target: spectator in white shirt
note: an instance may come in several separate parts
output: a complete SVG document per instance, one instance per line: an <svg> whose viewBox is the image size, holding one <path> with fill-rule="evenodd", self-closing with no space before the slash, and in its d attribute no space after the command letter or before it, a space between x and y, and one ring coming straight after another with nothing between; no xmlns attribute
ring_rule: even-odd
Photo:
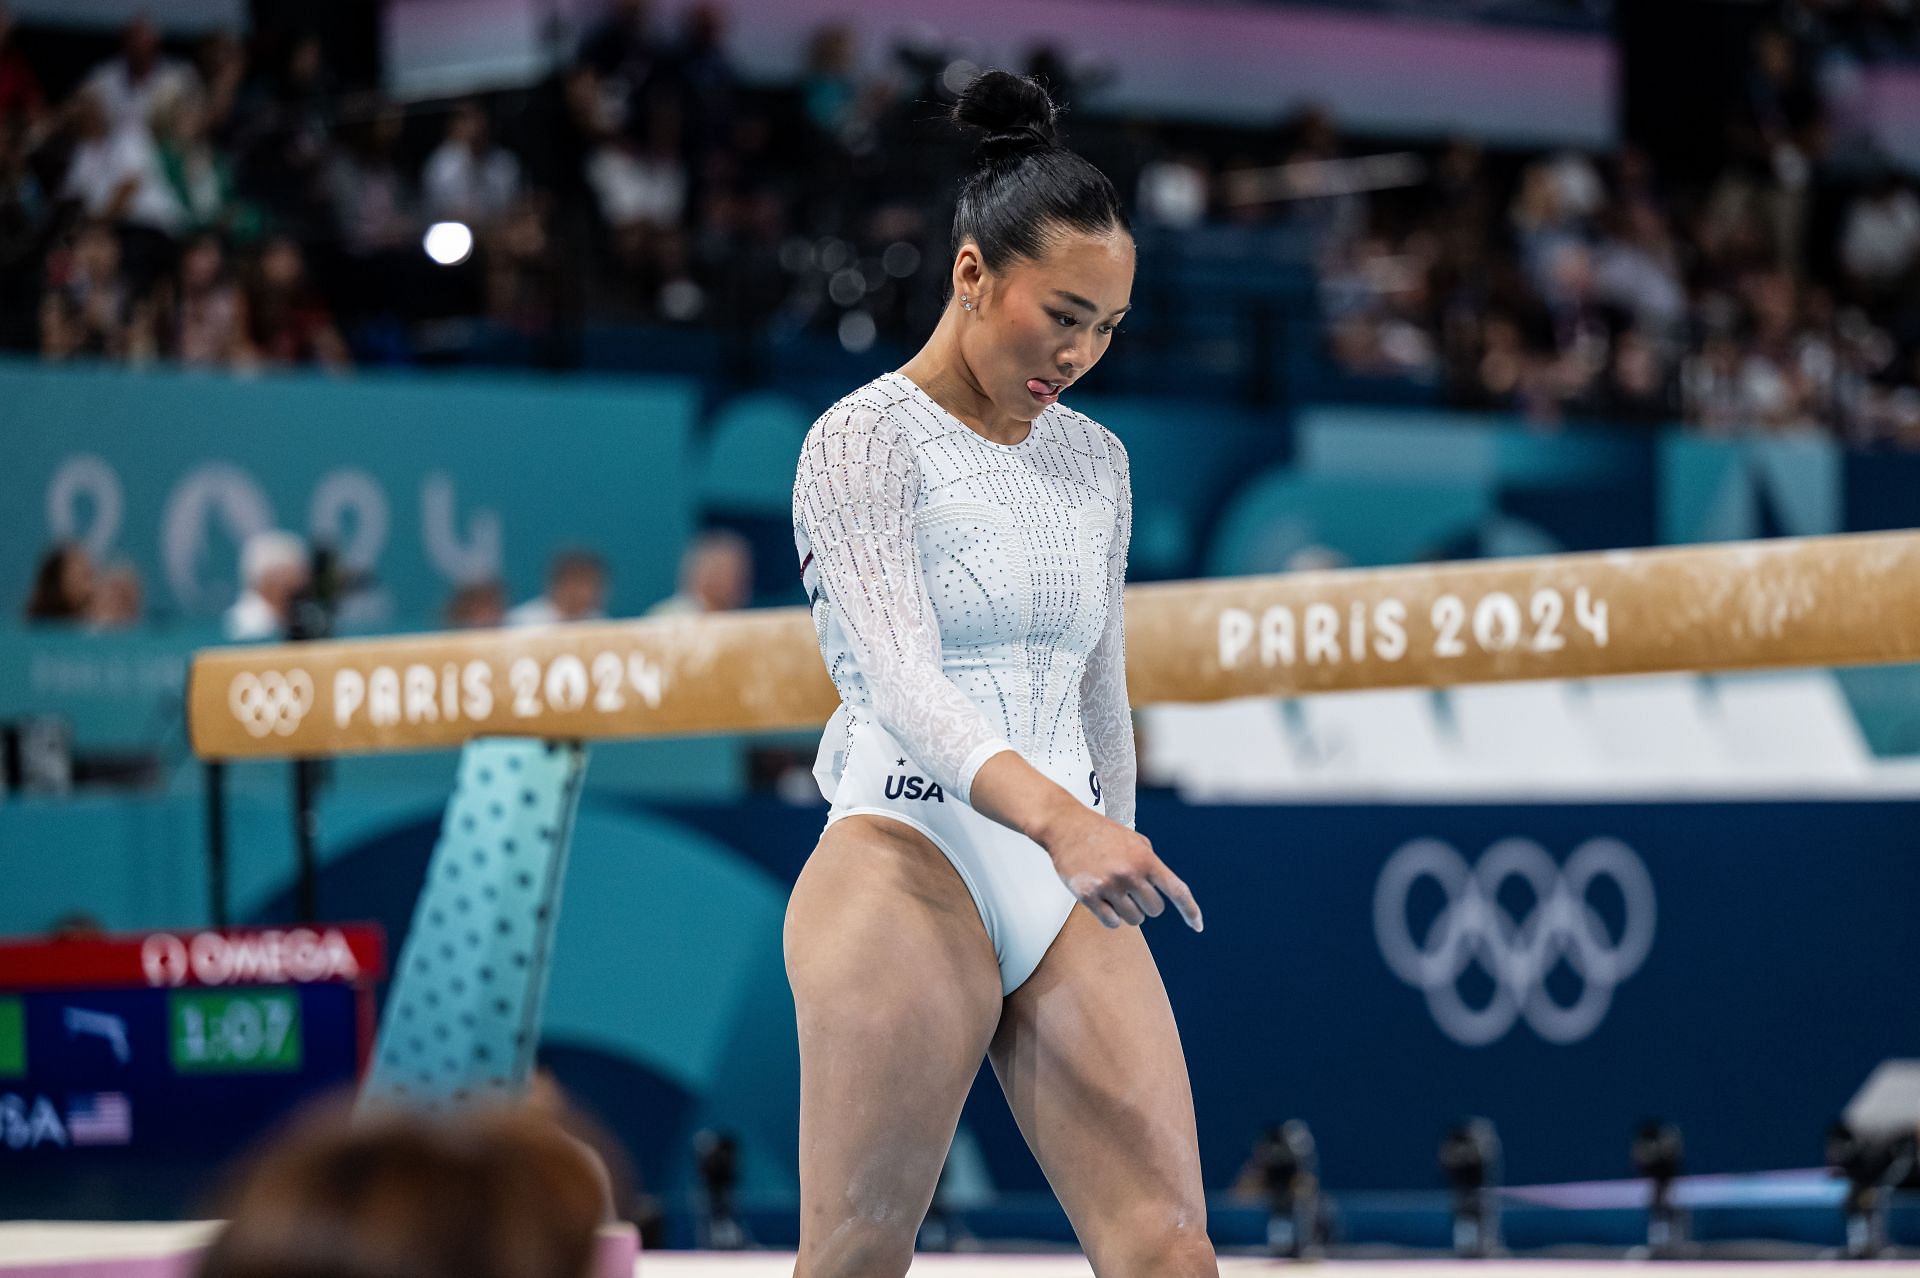
<svg viewBox="0 0 1920 1278"><path fill-rule="evenodd" d="M735 610L744 607L751 598L753 579L751 547L739 533L714 528L700 534L688 547L681 558L678 592L650 607L646 615L650 617L691 615Z"/></svg>
<svg viewBox="0 0 1920 1278"><path fill-rule="evenodd" d="M465 102L455 108L449 120L445 140L430 154L422 174L423 195L428 213L436 219L461 221L480 231L494 225L508 212L520 188L520 167L513 154L491 142L487 118L477 103Z"/></svg>
<svg viewBox="0 0 1920 1278"><path fill-rule="evenodd" d="M1894 175L1885 175L1855 201L1848 212L1842 234L1841 258L1849 275L1872 292L1889 292L1902 284L1920 261L1920 198Z"/></svg>
<svg viewBox="0 0 1920 1278"><path fill-rule="evenodd" d="M116 130L129 127L147 128L155 111L199 90L199 77L189 64L163 55L159 34L150 20L141 15L127 25L121 53L96 67L88 76L82 88L95 96L107 113L110 127Z"/></svg>
<svg viewBox="0 0 1920 1278"><path fill-rule="evenodd" d="M551 566L546 594L512 608L505 617L508 625L523 626L603 619L605 615L606 572L602 560L595 554L585 551L569 551L556 556Z"/></svg>
<svg viewBox="0 0 1920 1278"><path fill-rule="evenodd" d="M88 217L123 225L132 225L170 234L178 228L183 214L162 173L157 147L147 127L114 127L109 111L94 91L80 93L70 107L76 141L62 188L63 195L79 202Z"/></svg>
<svg viewBox="0 0 1920 1278"><path fill-rule="evenodd" d="M296 596L309 584L308 550L302 537L279 529L252 534L243 545L241 560L243 592L222 618L226 638L236 641L268 640L284 637Z"/></svg>

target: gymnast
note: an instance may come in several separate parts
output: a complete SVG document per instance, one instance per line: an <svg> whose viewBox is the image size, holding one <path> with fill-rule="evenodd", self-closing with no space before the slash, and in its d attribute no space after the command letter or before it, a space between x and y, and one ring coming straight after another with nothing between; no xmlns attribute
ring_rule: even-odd
<svg viewBox="0 0 1920 1278"><path fill-rule="evenodd" d="M1122 597L1132 509L1127 454L1112 433L1059 401L1101 359L1129 305L1136 251L1112 184L1096 167L1056 141L1054 103L1036 81L991 71L973 80L952 111L956 124L980 135L977 163L960 188L952 233L951 295L932 337L906 365L854 391L818 419L804 442L794 489L795 541L823 655L841 697L814 770L833 807L790 900L784 941L801 1051L799 1278L871 1278L904 1273L983 1053L1098 1275L1213 1275L1190 1086L1171 1006L1139 925L1172 905L1196 932L1203 919L1190 891L1133 828L1136 764L1124 664Z"/></svg>

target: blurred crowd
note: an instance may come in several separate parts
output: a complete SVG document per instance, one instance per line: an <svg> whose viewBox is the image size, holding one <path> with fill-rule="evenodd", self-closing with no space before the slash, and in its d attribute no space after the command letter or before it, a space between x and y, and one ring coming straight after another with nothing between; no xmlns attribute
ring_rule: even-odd
<svg viewBox="0 0 1920 1278"><path fill-rule="evenodd" d="M325 548L311 548L299 534L273 528L250 535L240 547L237 596L221 617L227 639L245 641L323 637L366 585L338 568ZM122 559L101 567L79 542L63 542L50 547L40 559L21 615L28 624L72 627L89 633L128 630L146 621L143 583L136 566ZM567 548L553 555L542 592L512 606L506 583L493 576L457 585L446 600L440 620L452 629L545 625L606 619L610 572L603 557L587 548ZM675 593L652 604L643 614L653 618L738 610L753 602L754 564L750 541L729 529L709 528L691 537L681 556Z"/></svg>
<svg viewBox="0 0 1920 1278"><path fill-rule="evenodd" d="M39 72L0 0L0 349L37 350L46 358L162 359L232 368L426 361L479 318L534 343L533 359L564 364L588 318L748 328L809 323L822 308L884 314L900 282L920 272L926 211L904 193L927 188L902 176L921 162L914 147L880 145L878 135L912 121L905 84L868 84L853 75L848 31L820 32L797 116L779 95L744 94L724 50L725 12L697 4L666 25L640 0L615 0L547 80L525 91L399 107L370 85L341 82L319 37L273 28L244 41L219 34L175 50L144 17L126 28L117 51L66 86ZM795 239L799 223L853 229L847 239Z"/></svg>
<svg viewBox="0 0 1920 1278"><path fill-rule="evenodd" d="M1713 434L1827 432L1857 444L1920 444L1920 187L1875 149L1864 128L1861 74L1865 59L1920 51L1920 12L1906 3L1794 0L1753 39L1742 102L1725 124L1724 167L1700 182L1663 181L1646 155L1629 146L1610 154L1494 155L1466 140L1411 159L1421 177L1398 189L1334 192L1281 215L1318 218L1319 287L1329 351L1352 374L1424 381L1457 406L1518 410L1539 423L1585 418L1654 425L1681 420ZM1309 113L1299 121L1288 162L1348 160L1360 151L1323 116Z"/></svg>
<svg viewBox="0 0 1920 1278"><path fill-rule="evenodd" d="M850 27L816 31L799 85L745 86L728 57L726 11L707 2L665 17L642 0L612 0L542 83L522 91L398 108L367 84L343 83L321 38L277 28L173 49L147 21L132 23L113 54L66 85L42 80L0 6L0 349L245 368L472 358L479 325L529 363L576 367L589 325L634 322L734 335L821 332L855 352L927 331L941 306L951 182L966 156L932 109L975 69L936 43L897 42L881 65L861 65ZM1777 0L1777 20L1753 40L1742 107L1726 124L1725 169L1705 184L1674 186L1643 155L1492 151L1467 141L1394 153L1387 139L1355 139L1314 108L1270 130L1184 129L1075 113L1073 139L1133 194L1141 225L1298 224L1311 236L1326 362L1354 376L1424 384L1450 404L1518 410L1533 420L1685 421L1717 433L1825 430L1860 443L1920 443L1920 197L1865 138L1859 69L1877 58L1920 55L1920 21L1910 0ZM1070 104L1096 98L1103 71L1040 48L1028 63Z"/></svg>
<svg viewBox="0 0 1920 1278"><path fill-rule="evenodd" d="M119 50L56 98L20 49L11 18L0 5L0 320L0 346L37 347L47 357L161 358L231 367L300 363L344 364L348 358L293 221L267 216L297 183L298 112L326 94L316 41L296 42L270 71L252 66L239 42L219 35L202 41L189 61L163 50L159 32L144 17L129 24Z"/></svg>

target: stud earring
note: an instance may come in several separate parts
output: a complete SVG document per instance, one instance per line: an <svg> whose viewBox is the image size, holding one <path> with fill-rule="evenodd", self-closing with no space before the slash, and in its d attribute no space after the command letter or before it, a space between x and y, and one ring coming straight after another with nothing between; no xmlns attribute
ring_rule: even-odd
<svg viewBox="0 0 1920 1278"><path fill-rule="evenodd" d="M972 303L967 295L962 295L962 301L963 309L970 311L973 309Z"/></svg>

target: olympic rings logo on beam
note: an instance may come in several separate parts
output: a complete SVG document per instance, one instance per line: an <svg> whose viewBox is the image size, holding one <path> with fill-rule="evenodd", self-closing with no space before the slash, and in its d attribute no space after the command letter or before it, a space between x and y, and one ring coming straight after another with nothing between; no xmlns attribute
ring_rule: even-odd
<svg viewBox="0 0 1920 1278"><path fill-rule="evenodd" d="M235 676L229 688L228 702L234 716L250 736L261 740L270 735L289 736L296 730L314 703L314 683L305 670L296 669L284 675L277 671L241 672Z"/></svg>
<svg viewBox="0 0 1920 1278"><path fill-rule="evenodd" d="M1453 847L1434 839L1416 839L1399 848L1382 868L1374 896L1374 927L1383 958L1397 977L1423 992L1437 1026L1462 1046L1484 1046L1500 1040L1522 1018L1543 1040L1562 1045L1578 1043L1596 1031L1610 1007L1615 989L1642 966L1655 939L1656 905L1652 879L1638 854L1616 838L1590 838L1560 868L1539 844L1520 837L1496 842L1472 867ZM1444 904L1421 938L1414 936L1407 913L1416 884L1431 878L1444 893ZM1601 879L1609 880L1624 902L1624 919L1617 939L1588 897ZM1495 989L1485 1007L1470 1006L1460 992L1460 977L1477 964L1493 979ZM1548 993L1547 978L1563 961L1581 981L1581 993L1568 1005ZM1510 880L1526 884L1534 905L1518 920L1500 903L1500 891Z"/></svg>

